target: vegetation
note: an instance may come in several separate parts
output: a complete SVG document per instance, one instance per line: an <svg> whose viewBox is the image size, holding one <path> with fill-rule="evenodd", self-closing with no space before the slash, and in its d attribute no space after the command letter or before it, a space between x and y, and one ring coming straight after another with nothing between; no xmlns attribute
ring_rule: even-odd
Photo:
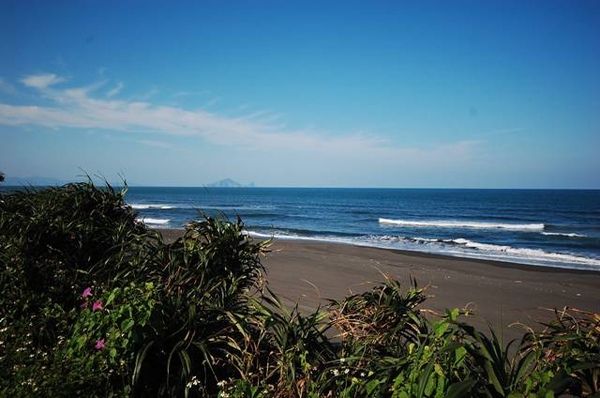
<svg viewBox="0 0 600 398"><path fill-rule="evenodd" d="M484 333L465 323L461 312L455 309L438 318L425 317L421 307L427 297L413 280L406 288L391 277L369 292L334 301L310 314L286 306L268 288L260 258L268 250L268 242L255 242L245 233L242 221L207 217L189 224L183 237L166 244L158 233L136 222L136 214L124 201L124 192L83 183L42 190L30 190L0 195L0 396L23 397L35 396L238 397L551 397L566 393L584 396L600 396L600 315L573 310L556 311L556 320L546 325L543 333L528 332L521 341L504 346L493 332Z"/></svg>

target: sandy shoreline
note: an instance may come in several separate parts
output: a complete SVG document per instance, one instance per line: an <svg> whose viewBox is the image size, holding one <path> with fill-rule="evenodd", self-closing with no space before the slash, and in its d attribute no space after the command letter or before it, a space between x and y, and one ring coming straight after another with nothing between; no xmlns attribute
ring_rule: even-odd
<svg viewBox="0 0 600 398"><path fill-rule="evenodd" d="M402 251L331 243L284 240L275 240L263 262L267 270L267 279L272 290L292 303L298 302L301 309L308 311L315 308L329 298L340 299L350 294L364 292L385 279L383 274L399 279L406 287L410 286L410 277L415 278L420 287L427 287L426 293L431 297L423 304L425 308L441 312L446 308L472 308L476 315L468 319L470 323L484 328L488 322L507 339L519 337L523 334L524 328L509 325L520 322L536 327L536 321L547 321L554 318L553 309L567 306L593 312L600 313L600 272L541 267ZM182 231L172 230L160 230L167 240L180 235Z"/></svg>

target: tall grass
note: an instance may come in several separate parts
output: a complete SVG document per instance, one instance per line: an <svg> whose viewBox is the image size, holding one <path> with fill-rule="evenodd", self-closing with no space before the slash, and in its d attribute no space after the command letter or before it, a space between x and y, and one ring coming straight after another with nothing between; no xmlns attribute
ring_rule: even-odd
<svg viewBox="0 0 600 398"><path fill-rule="evenodd" d="M438 318L424 317L425 292L413 279L405 286L390 276L370 291L331 302L309 314L287 306L268 287L261 258L268 250L269 242L256 242L245 232L243 221L200 216L175 242L166 243L158 233L135 221L137 214L124 202L125 191L83 183L42 190L31 189L0 195L0 396L239 397L550 397L568 393L579 397L600 395L600 315L571 309L556 310L556 319L538 333L531 330L522 340L505 344L491 331L485 333L467 324L459 309L449 310Z"/></svg>

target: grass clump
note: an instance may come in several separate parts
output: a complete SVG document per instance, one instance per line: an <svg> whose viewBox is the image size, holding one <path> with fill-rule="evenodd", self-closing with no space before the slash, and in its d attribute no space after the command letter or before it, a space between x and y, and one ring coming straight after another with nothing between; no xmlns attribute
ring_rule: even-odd
<svg viewBox="0 0 600 398"><path fill-rule="evenodd" d="M159 234L136 221L137 214L124 201L125 190L84 183L42 190L30 190L0 195L0 396L224 397L550 397L568 393L579 397L600 395L600 315L571 309L556 312L556 320L547 324L541 333L528 332L522 340L504 345L493 332L484 333L464 322L463 313L455 309L435 318L424 317L425 292L412 280L407 288L391 277L367 292L338 300L307 314L286 306L268 287L260 257L268 250L268 242L256 242L245 232L243 221L208 217L190 223L182 237L173 242L164 242Z"/></svg>

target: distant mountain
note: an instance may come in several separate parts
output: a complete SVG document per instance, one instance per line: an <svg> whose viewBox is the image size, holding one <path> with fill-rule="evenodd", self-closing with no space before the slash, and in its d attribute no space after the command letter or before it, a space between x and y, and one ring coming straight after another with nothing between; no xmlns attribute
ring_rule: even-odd
<svg viewBox="0 0 600 398"><path fill-rule="evenodd" d="M228 179L223 179L213 183L206 185L209 187L229 188L250 187L254 187L254 183L246 184L247 185L241 184L231 179L227 178Z"/></svg>

